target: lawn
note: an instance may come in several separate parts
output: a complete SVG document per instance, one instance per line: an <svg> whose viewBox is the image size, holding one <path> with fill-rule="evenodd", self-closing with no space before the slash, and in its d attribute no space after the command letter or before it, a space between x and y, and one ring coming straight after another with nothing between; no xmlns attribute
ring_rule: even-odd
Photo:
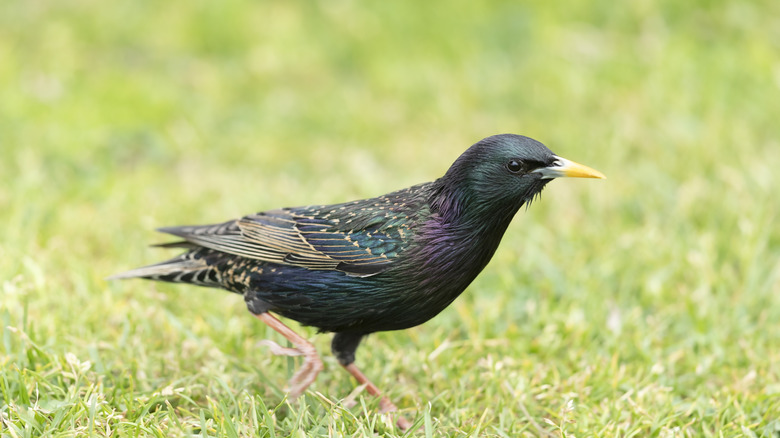
<svg viewBox="0 0 780 438"><path fill-rule="evenodd" d="M283 389L298 361L274 356L257 341L281 338L249 315L241 297L217 290L140 281L105 281L105 277L174 254L148 245L167 240L153 228L169 225L211 223L275 207L338 202L373 196L441 176L462 151L484 136L511 131L538 139L558 154L602 171L608 180L555 180L533 206L517 214L491 264L458 300L435 319L411 330L373 334L359 349L357 363L417 425L407 436L599 436L780 436L780 122L780 1L759 1L559 2L247 2L180 2L67 0L3 2L0 6L0 433L4 437L79 436L401 436L391 423L329 353L330 336L295 324L322 352L326 368L303 398L288 403Z"/></svg>

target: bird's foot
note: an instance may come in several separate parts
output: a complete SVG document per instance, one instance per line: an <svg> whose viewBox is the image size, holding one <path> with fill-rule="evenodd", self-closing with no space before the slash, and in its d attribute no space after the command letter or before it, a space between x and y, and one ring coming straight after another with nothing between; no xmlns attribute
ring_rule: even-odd
<svg viewBox="0 0 780 438"><path fill-rule="evenodd" d="M380 409L380 413L390 415L391 419L394 415L396 425L402 432L406 432L413 425L410 421L401 414L391 415L398 410L397 406L390 401L386 396L382 396L379 405Z"/></svg>
<svg viewBox="0 0 780 438"><path fill-rule="evenodd" d="M403 416L399 414L396 420L396 426L398 427L401 432L405 432L409 430L412 426L412 422L411 422Z"/></svg>
<svg viewBox="0 0 780 438"><path fill-rule="evenodd" d="M314 381L319 373L324 367L313 345L304 338L293 331L276 318L268 313L263 313L256 316L296 346L293 348L283 347L273 341L267 340L260 341L260 345L269 347L273 355L290 356L304 356L303 364L290 380L288 384L288 392L290 400L294 400L302 394Z"/></svg>
<svg viewBox="0 0 780 438"><path fill-rule="evenodd" d="M396 405L389 400L386 396L382 396L380 400L379 406L380 408L380 413L387 414L387 413L396 412L398 409Z"/></svg>
<svg viewBox="0 0 780 438"><path fill-rule="evenodd" d="M312 354L308 354L304 353L304 362L297 372L293 376L288 383L289 399L294 400L304 392L314 381L319 373L324 367L322 362L316 352Z"/></svg>
<svg viewBox="0 0 780 438"><path fill-rule="evenodd" d="M347 365L343 365L346 370L355 377L361 385L364 385L366 391L370 394L376 397L380 397L379 408L380 406L380 413L389 415L398 410L397 406L391 402L389 398L383 395L380 391L360 370L353 362ZM412 425L412 423L402 415L399 414L394 416L396 417L396 426L403 432L407 431Z"/></svg>

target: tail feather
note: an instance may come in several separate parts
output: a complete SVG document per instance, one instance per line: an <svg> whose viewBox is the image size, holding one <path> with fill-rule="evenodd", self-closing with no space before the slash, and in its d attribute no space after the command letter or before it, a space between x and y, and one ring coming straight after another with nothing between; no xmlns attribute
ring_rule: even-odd
<svg viewBox="0 0 780 438"><path fill-rule="evenodd" d="M190 242L184 241L175 241L173 242L169 242L150 245L153 247L160 248L176 248L195 249L199 248L199 245Z"/></svg>
<svg viewBox="0 0 780 438"><path fill-rule="evenodd" d="M111 280L133 278L139 278L170 282L185 283L207 286L221 286L221 275L215 267L208 263L206 256L213 251L203 248L199 248L190 251L179 256L163 262L138 268L132 270L107 277L106 280ZM169 248L180 245L164 245Z"/></svg>

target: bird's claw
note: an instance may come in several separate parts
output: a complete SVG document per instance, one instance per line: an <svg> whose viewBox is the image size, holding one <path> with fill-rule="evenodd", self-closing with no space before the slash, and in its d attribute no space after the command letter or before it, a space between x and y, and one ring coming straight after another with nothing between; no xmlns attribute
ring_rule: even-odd
<svg viewBox="0 0 780 438"><path fill-rule="evenodd" d="M399 428L401 432L405 432L411 428L412 424L408 419L403 416L399 414L396 420L396 426Z"/></svg>

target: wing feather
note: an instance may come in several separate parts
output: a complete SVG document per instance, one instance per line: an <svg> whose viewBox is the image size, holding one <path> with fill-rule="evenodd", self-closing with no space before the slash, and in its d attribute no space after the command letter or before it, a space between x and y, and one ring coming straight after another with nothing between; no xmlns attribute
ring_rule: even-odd
<svg viewBox="0 0 780 438"><path fill-rule="evenodd" d="M215 225L174 227L161 228L160 231L175 235L197 245L232 254L268 262L298 266L318 270L339 270L355 276L369 276L384 271L404 248L410 234L391 225L383 229L381 217L365 222L363 229L344 230L339 227L339 219L326 219L311 216L313 207L277 210L249 215L237 220ZM397 214L392 217L396 224L399 220Z"/></svg>

